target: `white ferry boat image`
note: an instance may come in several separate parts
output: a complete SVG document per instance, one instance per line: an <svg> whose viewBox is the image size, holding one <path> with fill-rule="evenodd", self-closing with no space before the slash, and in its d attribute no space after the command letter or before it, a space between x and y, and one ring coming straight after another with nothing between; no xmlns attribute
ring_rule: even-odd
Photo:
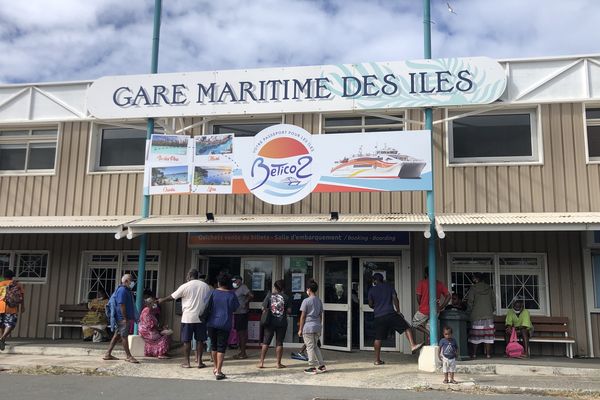
<svg viewBox="0 0 600 400"><path fill-rule="evenodd" d="M426 165L426 161L402 154L395 149L385 146L382 148L375 147L375 151L371 153L364 153L361 146L358 153L335 162L336 165L331 169L331 175L336 177L357 178L390 178L413 179L420 179L422 171Z"/></svg>

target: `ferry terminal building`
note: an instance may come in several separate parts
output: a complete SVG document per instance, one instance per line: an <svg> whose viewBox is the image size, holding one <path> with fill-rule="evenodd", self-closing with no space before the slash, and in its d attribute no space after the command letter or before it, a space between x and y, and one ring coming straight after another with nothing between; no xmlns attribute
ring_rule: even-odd
<svg viewBox="0 0 600 400"><path fill-rule="evenodd" d="M284 279L292 300L300 277L315 277L325 304L324 347L341 350L370 350L374 337L372 312L365 298L373 271L383 271L399 292L402 311L408 319L416 309L414 290L426 267L428 221L424 191L378 191L314 192L291 204L275 205L250 194L167 194L151 196L151 218L141 219L146 140L145 119L124 114L123 118L100 118L90 111L90 81L9 85L0 85L0 272L11 267L25 286L27 309L13 335L24 338L49 338L48 322L57 320L59 305L84 302L101 288L112 293L123 273L137 273L139 234L149 234L145 285L165 297L184 281L186 272L194 266L211 279L221 270L242 275L253 290L251 336L255 339L260 303L275 280ZM437 235L438 278L461 295L469 288L471 272L482 272L495 289L498 314L504 313L515 295L523 296L531 314L569 317L569 335L575 337L574 354L583 357L600 355L600 55L498 61L508 82L499 99L489 104L435 107L432 137ZM423 129L423 111L410 107L389 107L367 110L347 109L315 111L299 101L294 109L272 106L272 112L218 113L161 117L157 114L157 132L195 136L233 133L236 138L251 138L267 127L283 123L299 126L313 135L369 134ZM533 344L532 354L565 355L565 345ZM179 318L174 307L163 307L163 318L179 333ZM405 340L397 335L384 342L384 349L406 351ZM295 314L289 326L286 345L298 345ZM63 337L77 338L81 333L76 329L63 329ZM171 97L158 96L158 100L182 101L170 86ZM204 89L205 101L212 95Z"/></svg>

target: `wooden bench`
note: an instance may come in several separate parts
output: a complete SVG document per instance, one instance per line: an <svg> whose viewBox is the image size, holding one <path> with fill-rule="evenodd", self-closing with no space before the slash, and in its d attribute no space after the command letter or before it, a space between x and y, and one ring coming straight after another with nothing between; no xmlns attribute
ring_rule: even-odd
<svg viewBox="0 0 600 400"><path fill-rule="evenodd" d="M57 321L48 323L47 326L52 328L52 339L55 340L56 336L56 330L58 327L59 333L58 339L62 338L62 328L82 328L81 320L88 312L88 308L87 304L76 304L74 305L64 304L59 306L59 320Z"/></svg>
<svg viewBox="0 0 600 400"><path fill-rule="evenodd" d="M568 317L559 317L537 316L532 315L531 320L533 327L533 334L530 338L529 343L564 343L566 346L566 357L573 358L573 346L575 339L569 335L568 326ZM505 341L505 316L495 316L495 341ZM520 342L523 339L519 338Z"/></svg>

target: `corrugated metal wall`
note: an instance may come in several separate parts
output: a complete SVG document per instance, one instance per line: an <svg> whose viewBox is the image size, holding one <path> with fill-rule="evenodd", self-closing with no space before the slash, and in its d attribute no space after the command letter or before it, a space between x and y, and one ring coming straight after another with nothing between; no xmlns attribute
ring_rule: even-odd
<svg viewBox="0 0 600 400"><path fill-rule="evenodd" d="M585 355L588 351L588 340L585 309L585 285L581 234L577 232L474 232L464 233L448 232L446 238L439 241L438 255L438 279L446 283L448 279L447 254L455 252L521 252L544 253L547 257L548 282L550 305L550 315L555 316L564 316L569 318L569 334L576 337L575 354ZM422 279L427 257L427 243L422 234L413 233L412 241L413 288ZM533 354L565 355L565 345L548 345L532 344ZM600 332L600 324L597 324L596 332Z"/></svg>
<svg viewBox="0 0 600 400"><path fill-rule="evenodd" d="M22 315L12 337L25 337L36 338L51 337L51 330L47 329L47 323L58 320L58 309L60 304L76 304L79 300L79 290L81 279L82 255L84 251L105 250L138 250L139 240L115 240L113 235L95 234L52 234L36 235L14 234L12 235L0 235L0 249L21 250L46 250L50 252L48 277L46 284L24 284L26 295L25 299L26 313ZM191 250L187 248L186 234L154 234L149 237L149 250L160 250L159 295L164 296L171 293L179 285L184 282L185 276L191 265ZM178 333L179 323L175 324L173 312L173 303L169 303L163 307L166 320ZM80 337L80 330L64 329L64 337Z"/></svg>
<svg viewBox="0 0 600 400"><path fill-rule="evenodd" d="M591 320L592 340L594 353L595 357L600 357L600 313L591 313Z"/></svg>

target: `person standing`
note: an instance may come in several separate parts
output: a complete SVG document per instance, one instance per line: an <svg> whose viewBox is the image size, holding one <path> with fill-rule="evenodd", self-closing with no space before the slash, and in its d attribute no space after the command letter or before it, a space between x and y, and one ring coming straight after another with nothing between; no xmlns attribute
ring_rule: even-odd
<svg viewBox="0 0 600 400"><path fill-rule="evenodd" d="M199 280L199 271L196 269L191 269L186 276L187 282L183 284L169 296L159 299L158 302L160 304L182 298L182 304L181 331L180 338L184 345L184 361L181 365L182 368L191 368L190 362L191 346L192 339L196 339L196 356L197 368L204 368L207 366L202 362L203 344L207 337L207 330L205 321L200 321L200 316L204 310L205 306L205 301L208 297L211 290L208 284L203 281Z"/></svg>
<svg viewBox="0 0 600 400"><path fill-rule="evenodd" d="M246 348L248 337L248 321L249 303L254 298L253 294L243 282L242 276L237 275L233 277L232 285L240 305L234 314L234 328L237 332L240 352L233 357L236 359L245 359L249 357L246 352Z"/></svg>
<svg viewBox="0 0 600 400"><path fill-rule="evenodd" d="M323 304L316 294L318 289L317 283L313 280L311 280L306 291L308 297L303 300L300 308L301 314L298 331L298 335L303 338L308 356L309 368L304 370L308 374L326 373L326 368L321 351L318 345L319 338L321 333L322 327Z"/></svg>
<svg viewBox="0 0 600 400"><path fill-rule="evenodd" d="M263 313L269 313L268 322L263 326L264 330L263 338L259 363L257 368L264 368L264 362L270 343L275 335L276 344L275 350L276 352L277 368L287 368L281 363L283 352L283 343L285 335L287 331L287 316L291 311L289 303L289 298L284 292L284 280L278 280L273 285L272 291L268 293L263 302Z"/></svg>
<svg viewBox="0 0 600 400"><path fill-rule="evenodd" d="M416 289L417 303L419 307L413 318L412 326L423 333L425 337L425 342L428 341L430 326L429 284L429 274L426 266L424 279L419 282ZM436 296L437 312L444 309L449 302L451 298L448 290L444 284L438 280L436 280Z"/></svg>
<svg viewBox="0 0 600 400"><path fill-rule="evenodd" d="M467 306L467 311L471 323L471 327L468 340L472 345L472 352L471 357L476 359L478 345L484 342L484 350L487 358L491 358L495 334L494 318L494 314L496 307L496 300L494 290L484 281L481 273L474 273L472 278L473 284L466 296Z"/></svg>
<svg viewBox="0 0 600 400"><path fill-rule="evenodd" d="M208 333L211 340L211 351L215 366L213 370L216 380L226 379L226 375L222 373L222 368L227 347L227 343L233 320L232 316L234 312L240 305L234 291L230 290L231 276L225 273L221 273L217 278L218 288L213 291L208 301L211 305L207 321Z"/></svg>
<svg viewBox="0 0 600 400"><path fill-rule="evenodd" d="M398 332L400 334L404 333L411 346L411 350L413 353L419 350L423 345L423 343L416 344L408 323L400 312L399 301L395 290L392 285L384 281L382 273L376 273L372 275L373 281L373 285L368 292L368 301L369 305L374 311L375 341L374 339L375 360L374 365L381 365L385 363L381 358L381 351L382 341L388 337L390 330Z"/></svg>
<svg viewBox="0 0 600 400"><path fill-rule="evenodd" d="M118 360L111 354L117 342L120 340L126 354L126 361L132 363L139 363L139 361L133 357L129 350L128 339L130 323L136 321L136 314L133 296L131 291L135 284L130 274L125 274L121 279L122 283L113 294L109 300L110 320L110 324L114 334L107 352L103 358L105 360Z"/></svg>
<svg viewBox="0 0 600 400"><path fill-rule="evenodd" d="M439 351L438 356L442 364L442 371L444 374L444 379L443 383L457 384L458 382L453 378L456 371L456 360L458 353L458 345L456 341L453 337L453 332L451 327L443 327L443 337L439 342Z"/></svg>
<svg viewBox="0 0 600 400"><path fill-rule="evenodd" d="M4 351L6 339L7 339L16 326L19 315L25 312L24 297L24 289L19 283L14 280L14 272L9 269L4 272L3 276L4 280L0 282L0 351Z"/></svg>

